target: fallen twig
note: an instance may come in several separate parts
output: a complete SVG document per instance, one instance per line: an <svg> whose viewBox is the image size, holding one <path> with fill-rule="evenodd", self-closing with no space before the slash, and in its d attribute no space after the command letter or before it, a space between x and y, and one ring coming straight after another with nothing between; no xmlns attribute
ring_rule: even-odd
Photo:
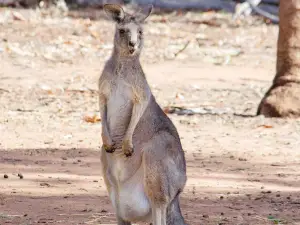
<svg viewBox="0 0 300 225"><path fill-rule="evenodd" d="M2 88L0 88L0 91L10 93L10 91Z"/></svg>
<svg viewBox="0 0 300 225"><path fill-rule="evenodd" d="M181 53L187 48L191 41L190 40L188 41L187 42L182 49L180 49L176 54L175 52L175 57L176 57Z"/></svg>

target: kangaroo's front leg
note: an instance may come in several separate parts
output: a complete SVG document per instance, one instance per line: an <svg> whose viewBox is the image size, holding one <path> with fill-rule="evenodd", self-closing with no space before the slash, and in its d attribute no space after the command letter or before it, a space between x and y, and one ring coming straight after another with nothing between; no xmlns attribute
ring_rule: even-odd
<svg viewBox="0 0 300 225"><path fill-rule="evenodd" d="M99 97L99 105L101 117L102 126L102 130L101 137L102 135L103 146L106 152L111 153L112 153L115 151L115 147L113 142L110 136L107 123L107 104L106 97L103 95L105 94L100 94Z"/></svg>
<svg viewBox="0 0 300 225"><path fill-rule="evenodd" d="M146 109L150 99L151 95L151 94L150 90L144 89L142 93L140 94L139 94L135 92L135 95L133 105L132 113L129 125L126 132L123 140L122 149L126 157L131 157L134 151L132 141L133 134L136 127L145 110Z"/></svg>

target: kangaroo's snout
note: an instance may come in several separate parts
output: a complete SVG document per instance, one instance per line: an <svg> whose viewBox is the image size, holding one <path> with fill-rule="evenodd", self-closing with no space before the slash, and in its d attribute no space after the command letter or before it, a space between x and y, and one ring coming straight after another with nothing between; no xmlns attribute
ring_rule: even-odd
<svg viewBox="0 0 300 225"><path fill-rule="evenodd" d="M135 29L131 29L130 32L128 43L128 46L130 54L132 54L136 52L139 48L139 40L140 42L139 38L140 38L136 29L135 27Z"/></svg>
<svg viewBox="0 0 300 225"><path fill-rule="evenodd" d="M129 46L131 47L135 47L136 43L137 42L131 41L129 41Z"/></svg>

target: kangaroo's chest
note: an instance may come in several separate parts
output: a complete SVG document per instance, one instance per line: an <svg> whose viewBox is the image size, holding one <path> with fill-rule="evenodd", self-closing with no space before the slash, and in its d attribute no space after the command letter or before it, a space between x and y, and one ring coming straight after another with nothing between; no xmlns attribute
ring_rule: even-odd
<svg viewBox="0 0 300 225"><path fill-rule="evenodd" d="M109 114L113 113L115 111L126 108L132 105L133 93L132 88L130 85L130 83L120 78L118 78L110 83L110 92L108 93L107 100L108 100L107 104L109 112Z"/></svg>
<svg viewBox="0 0 300 225"><path fill-rule="evenodd" d="M107 120L109 129L113 140L117 142L121 141L129 124L131 117L133 105L133 94L132 89L129 83L121 79L119 79L110 83L110 92L107 98Z"/></svg>

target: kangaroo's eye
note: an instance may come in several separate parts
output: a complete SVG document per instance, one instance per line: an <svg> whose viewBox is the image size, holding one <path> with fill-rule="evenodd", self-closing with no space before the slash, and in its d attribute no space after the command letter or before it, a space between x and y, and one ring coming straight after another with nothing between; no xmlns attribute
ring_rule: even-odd
<svg viewBox="0 0 300 225"><path fill-rule="evenodd" d="M123 29L121 29L119 30L120 34L124 34L125 32L125 30Z"/></svg>

